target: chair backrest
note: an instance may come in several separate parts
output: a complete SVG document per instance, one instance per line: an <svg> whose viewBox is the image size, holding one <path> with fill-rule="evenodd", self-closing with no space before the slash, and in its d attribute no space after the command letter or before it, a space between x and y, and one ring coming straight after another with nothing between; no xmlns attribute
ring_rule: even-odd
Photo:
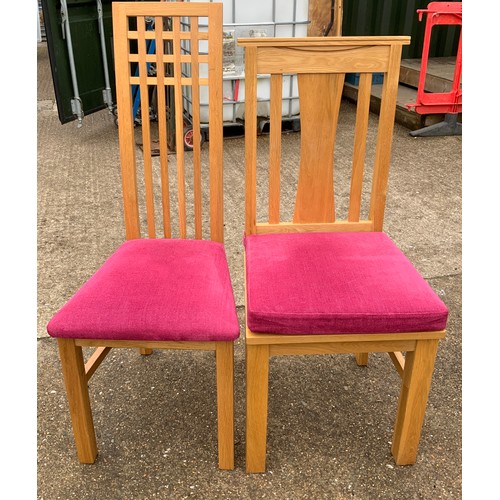
<svg viewBox="0 0 500 500"><path fill-rule="evenodd" d="M238 42L245 50L245 75L246 217L245 229L248 234L294 231L382 231L395 114L402 46L410 43L410 37L402 36L386 37L239 38ZM280 210L281 201L280 192L282 146L282 91L285 75L297 75L300 110L301 143L296 196L292 222L282 221ZM353 138L352 165L347 216L340 219L336 213L334 178L334 146L346 73L358 73L357 108ZM264 222L257 221L257 124L258 76L270 75L268 191L269 195L268 220ZM384 73L378 127L367 215L363 220L361 208L367 136L373 73Z"/></svg>
<svg viewBox="0 0 500 500"><path fill-rule="evenodd" d="M163 237L202 238L223 242L223 220L222 83L222 3L140 2L112 2L117 109L126 234L127 239L141 238L141 221L146 220L147 237L155 237L162 232ZM200 110L203 106L208 112L208 119L202 124L209 129L208 154L206 145L202 143ZM186 120L192 129L192 152L184 153L184 133ZM175 137L175 156L169 154L168 137ZM140 120L133 113L140 101ZM138 176L137 167L142 163L144 175ZM209 213L202 213L203 206L210 206ZM134 122L141 122L136 128ZM142 140L142 148L137 147Z"/></svg>

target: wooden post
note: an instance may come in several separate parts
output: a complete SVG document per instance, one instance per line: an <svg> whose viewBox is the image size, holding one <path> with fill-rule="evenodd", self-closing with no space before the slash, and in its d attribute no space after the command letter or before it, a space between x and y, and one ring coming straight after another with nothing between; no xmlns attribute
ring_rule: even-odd
<svg viewBox="0 0 500 500"><path fill-rule="evenodd" d="M342 36L342 31L343 9L343 0L335 0L334 5L334 17L332 31L333 36Z"/></svg>
<svg viewBox="0 0 500 500"><path fill-rule="evenodd" d="M332 5L332 0L309 0L309 17L310 23L308 27L308 36L324 36L328 29L328 36L342 36L343 1L344 0L334 0ZM329 25L332 19L332 7L333 9L333 24Z"/></svg>

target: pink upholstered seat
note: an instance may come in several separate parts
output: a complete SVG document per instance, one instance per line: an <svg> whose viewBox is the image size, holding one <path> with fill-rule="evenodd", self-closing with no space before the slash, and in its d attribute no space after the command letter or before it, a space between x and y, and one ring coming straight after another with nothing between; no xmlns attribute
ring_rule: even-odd
<svg viewBox="0 0 500 500"><path fill-rule="evenodd" d="M411 263L386 234L381 232L339 233L325 233L252 235L245 237L247 294L247 322L251 332L287 334L380 333L434 331L444 330L449 310Z"/></svg>
<svg viewBox="0 0 500 500"><path fill-rule="evenodd" d="M51 336L70 338L163 341L231 341L239 337L239 327L226 257L223 245L216 242L201 240L156 239L138 239L124 242L101 267L77 292L48 323L47 330Z"/></svg>

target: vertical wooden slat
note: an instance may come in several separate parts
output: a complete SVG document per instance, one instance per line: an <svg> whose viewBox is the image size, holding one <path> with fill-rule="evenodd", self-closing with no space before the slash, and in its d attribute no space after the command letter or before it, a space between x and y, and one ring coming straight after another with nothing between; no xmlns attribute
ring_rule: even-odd
<svg viewBox="0 0 500 500"><path fill-rule="evenodd" d="M194 205L195 227L195 239L202 239L202 192L201 169L201 145L200 122L200 100L199 77L199 55L198 17L192 17L190 25L191 33L191 65L192 87L192 118L193 140L193 158L194 180Z"/></svg>
<svg viewBox="0 0 500 500"><path fill-rule="evenodd" d="M210 236L213 241L223 242L223 145L222 141L223 133L223 122L222 107L223 103L222 86L222 77L223 73L222 62L222 3L209 3L209 17L211 21L209 25L209 113L210 129L209 152L210 174Z"/></svg>
<svg viewBox="0 0 500 500"><path fill-rule="evenodd" d="M157 90L158 116L158 125L160 158L161 192L164 237L171 238L170 211L169 180L168 177L168 150L167 127L165 84L164 82L165 76L163 57L164 53L164 42L162 38L163 28L163 17L155 17L155 24L156 60Z"/></svg>
<svg viewBox="0 0 500 500"><path fill-rule="evenodd" d="M269 158L270 162L269 169L269 223L276 224L280 222L280 175L281 153L282 106L282 74L271 75L270 92L270 154Z"/></svg>
<svg viewBox="0 0 500 500"><path fill-rule="evenodd" d="M141 115L143 151L146 204L148 235L151 238L155 238L154 202L153 183L150 128L149 113L149 94L147 80L146 45L145 44L145 20L144 16L137 16L138 42L138 49L140 89Z"/></svg>
<svg viewBox="0 0 500 500"><path fill-rule="evenodd" d="M256 111L257 73L256 67L257 49L253 47L246 47L245 52L245 213L246 217L245 222L245 231L247 235L256 233L256 168L257 146L257 120Z"/></svg>
<svg viewBox="0 0 500 500"><path fill-rule="evenodd" d="M133 109L130 82L130 66L128 61L129 43L127 38L128 20L122 5L117 3L112 3L113 19L115 72L116 87L122 90L117 95L117 110L119 125L118 129L121 169L125 227L127 239L135 239L141 237L139 216L136 172L136 163L134 133L134 126L132 114Z"/></svg>
<svg viewBox="0 0 500 500"><path fill-rule="evenodd" d="M375 231L382 231L385 207L386 196L393 132L397 97L399 81L399 75L402 47L399 43L391 45L387 74L385 72L383 86L379 120L375 158L374 173L372 183L372 190L370 206L370 218L373 222Z"/></svg>
<svg viewBox="0 0 500 500"><path fill-rule="evenodd" d="M174 91L175 113L176 141L176 154L178 189L179 228L180 238L186 238L186 210L184 169L185 165L184 144L183 95L182 97L181 70L181 50L180 27L180 17L173 17L173 44L174 66Z"/></svg>
<svg viewBox="0 0 500 500"><path fill-rule="evenodd" d="M313 74L299 74L298 79L300 106L301 138L301 153L299 177L293 223L312 223L335 222L335 210L333 180L333 170L334 148L337 126L345 74Z"/></svg>
<svg viewBox="0 0 500 500"><path fill-rule="evenodd" d="M363 175L366 147L366 143L370 106L371 91L372 73L361 73L359 85L357 102L356 123L354 139L353 164L351 181L348 217L348 222L359 222L360 214Z"/></svg>

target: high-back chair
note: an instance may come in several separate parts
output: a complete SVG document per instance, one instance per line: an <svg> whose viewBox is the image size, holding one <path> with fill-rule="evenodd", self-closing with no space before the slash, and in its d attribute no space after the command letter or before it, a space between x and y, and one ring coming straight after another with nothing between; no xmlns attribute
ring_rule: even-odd
<svg viewBox="0 0 500 500"><path fill-rule="evenodd" d="M48 334L57 338L78 456L81 463L93 463L98 455L88 390L89 379L111 348L133 348L150 355L153 349L193 349L215 352L217 404L219 468L234 469L234 404L233 345L240 332L223 241L222 75L222 3L114 2L112 8L118 123L126 239L95 273L55 315L47 326ZM189 87L192 98L193 151L185 154L183 145L184 123L183 87ZM207 86L210 140L201 147L200 130L200 89ZM177 148L170 156L167 138L172 117L167 115L167 98L170 91L175 104L175 133ZM140 127L134 128L132 92L138 90L140 94ZM94 354L84 361L82 347L96 347ZM150 110L157 108L157 125L150 120ZM193 222L188 221L187 214L192 214ZM138 163L144 173L139 176ZM156 146L160 155L153 154Z"/></svg>
<svg viewBox="0 0 500 500"><path fill-rule="evenodd" d="M444 338L448 309L383 229L383 223L402 46L409 43L409 37L337 37L280 39L240 38L238 43L245 48L246 199L245 203L246 371L246 467L248 472L265 472L269 363L270 356L315 354L354 353L359 365L367 365L369 352L388 352L402 379L401 391L392 444L392 453L397 464L415 463L439 339ZM286 202L280 195L282 144L282 91L284 79L297 73L300 111L300 157L295 202L285 221L281 210ZM334 174L334 161L341 160L339 152L334 155L335 140L346 73L359 73L356 115L352 146L352 168L340 169L349 173L340 198L334 196L341 184L339 171ZM383 73L384 78L373 163L365 166L373 73ZM260 116L269 114L268 163L262 178L257 169L257 144L265 140L257 137L257 103ZM257 99L258 75L270 77L269 110ZM256 205L268 193L268 206ZM337 210L343 203L346 214L341 218ZM371 186L363 176L371 172ZM287 163L287 178L293 173ZM369 203L363 203L367 192Z"/></svg>

